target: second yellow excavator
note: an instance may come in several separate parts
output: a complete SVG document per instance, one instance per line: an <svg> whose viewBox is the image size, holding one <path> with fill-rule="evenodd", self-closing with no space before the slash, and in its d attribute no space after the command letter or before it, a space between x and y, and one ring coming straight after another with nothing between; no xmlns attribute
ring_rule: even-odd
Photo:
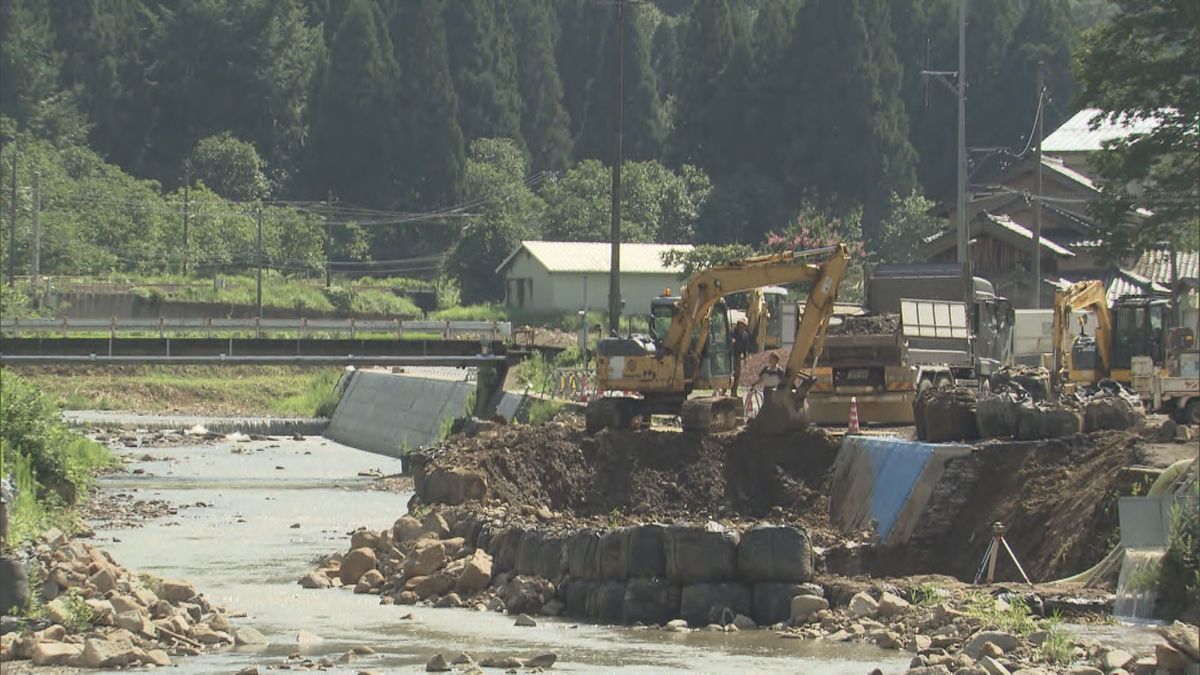
<svg viewBox="0 0 1200 675"><path fill-rule="evenodd" d="M814 344L818 355L849 258L843 244L809 251L789 252L754 257L700 271L689 280L678 298L656 298L650 311L650 335L604 338L597 345L596 389L601 394L588 403L585 422L589 433L605 428L630 428L653 414L680 415L684 431L708 433L735 429L742 405L740 399L715 393L729 388L732 381L729 317L721 299L730 294L773 285L807 282L812 286L796 329L795 340L786 366L785 391L775 392L755 419L755 429L765 433L779 433L805 426L803 402L813 378L801 370ZM692 396L693 392L712 390L713 395Z"/></svg>

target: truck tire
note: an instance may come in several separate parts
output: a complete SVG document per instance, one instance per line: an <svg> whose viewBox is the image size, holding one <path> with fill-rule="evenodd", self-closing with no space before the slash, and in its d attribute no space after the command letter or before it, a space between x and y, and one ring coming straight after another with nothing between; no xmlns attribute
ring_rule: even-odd
<svg viewBox="0 0 1200 675"><path fill-rule="evenodd" d="M1179 422L1184 424L1193 425L1200 424L1200 398L1192 398L1183 408Z"/></svg>

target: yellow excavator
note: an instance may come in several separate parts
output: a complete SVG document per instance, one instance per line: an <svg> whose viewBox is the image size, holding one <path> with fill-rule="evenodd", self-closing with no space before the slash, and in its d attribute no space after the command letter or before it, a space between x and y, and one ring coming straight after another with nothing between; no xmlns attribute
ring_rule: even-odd
<svg viewBox="0 0 1200 675"><path fill-rule="evenodd" d="M757 256L699 271L689 280L678 298L656 298L651 306L650 335L603 338L597 345L596 388L602 394L589 402L586 412L586 428L593 433L605 428L631 428L654 414L680 415L684 431L706 433L732 430L737 426L742 403L739 398L721 395L691 396L694 391L729 389L732 381L729 316L721 299L730 294L777 284L811 282L811 288L786 368L785 391L774 392L755 420L755 428L765 433L779 433L806 426L802 403L814 378L800 370L814 345L818 354L849 259L845 246L839 245L821 249Z"/></svg>
<svg viewBox="0 0 1200 675"><path fill-rule="evenodd" d="M1109 376L1112 366L1112 345L1113 323L1103 282L1095 280L1077 282L1056 291L1052 327L1054 361L1051 376L1054 390L1058 391L1078 385L1089 385ZM1084 317L1080 317L1080 332L1068 346L1067 339L1071 317L1075 311L1090 311L1095 315L1097 323L1094 338L1083 334Z"/></svg>

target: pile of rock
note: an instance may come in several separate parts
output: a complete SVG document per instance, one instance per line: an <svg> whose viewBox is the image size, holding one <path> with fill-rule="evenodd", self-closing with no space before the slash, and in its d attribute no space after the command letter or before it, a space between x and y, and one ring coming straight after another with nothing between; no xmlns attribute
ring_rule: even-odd
<svg viewBox="0 0 1200 675"><path fill-rule="evenodd" d="M420 521L409 515L396 520L393 528L377 532L361 529L352 534L350 549L347 553L330 556L316 569L300 579L299 584L306 588L352 587L355 593L383 594L385 604L415 604L421 600L443 607L461 607L465 598L473 598L488 589L492 581L492 558L485 550L468 548L462 537L452 537L446 521L439 513L431 512Z"/></svg>
<svg viewBox="0 0 1200 675"><path fill-rule="evenodd" d="M117 564L108 553L52 531L36 547L30 565L41 567L29 576L44 580L38 588L30 589L45 602L41 615L49 625L41 629L6 633L0 637L0 661L29 659L37 666L59 666L101 668L171 665L171 656L195 655L236 645L266 646L267 640L254 628L233 628L223 609L211 605L190 582L139 577Z"/></svg>

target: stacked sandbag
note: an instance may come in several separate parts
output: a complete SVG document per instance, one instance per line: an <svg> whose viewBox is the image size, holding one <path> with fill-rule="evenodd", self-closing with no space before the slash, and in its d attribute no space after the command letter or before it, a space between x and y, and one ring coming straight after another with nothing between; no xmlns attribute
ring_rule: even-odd
<svg viewBox="0 0 1200 675"><path fill-rule="evenodd" d="M977 398L974 390L966 387L929 388L921 393L914 405L914 415L919 440L931 442L942 442L979 439L980 435L977 420Z"/></svg>
<svg viewBox="0 0 1200 675"><path fill-rule="evenodd" d="M1106 430L1123 430L1137 428L1144 418L1144 411L1141 401L1136 394L1126 389L1116 381L1104 380L1098 384L1096 391L1083 398L1083 430L1087 432Z"/></svg>
<svg viewBox="0 0 1200 675"><path fill-rule="evenodd" d="M1009 386L1014 385L1027 392L1032 399L1036 401L1048 400L1050 396L1050 372L1045 368L1020 365L1004 366L991 375L990 384L993 391L999 390Z"/></svg>
<svg viewBox="0 0 1200 675"><path fill-rule="evenodd" d="M1028 402L1020 408L1018 416L1017 436L1018 440L1037 440L1069 437L1083 430L1083 418L1079 409L1069 401L1055 403L1043 402Z"/></svg>
<svg viewBox="0 0 1200 675"><path fill-rule="evenodd" d="M1021 405L1031 398L1023 388L1010 384L1002 384L999 389L978 398L976 406L978 426L981 438L1000 438L1017 436L1018 421Z"/></svg>

